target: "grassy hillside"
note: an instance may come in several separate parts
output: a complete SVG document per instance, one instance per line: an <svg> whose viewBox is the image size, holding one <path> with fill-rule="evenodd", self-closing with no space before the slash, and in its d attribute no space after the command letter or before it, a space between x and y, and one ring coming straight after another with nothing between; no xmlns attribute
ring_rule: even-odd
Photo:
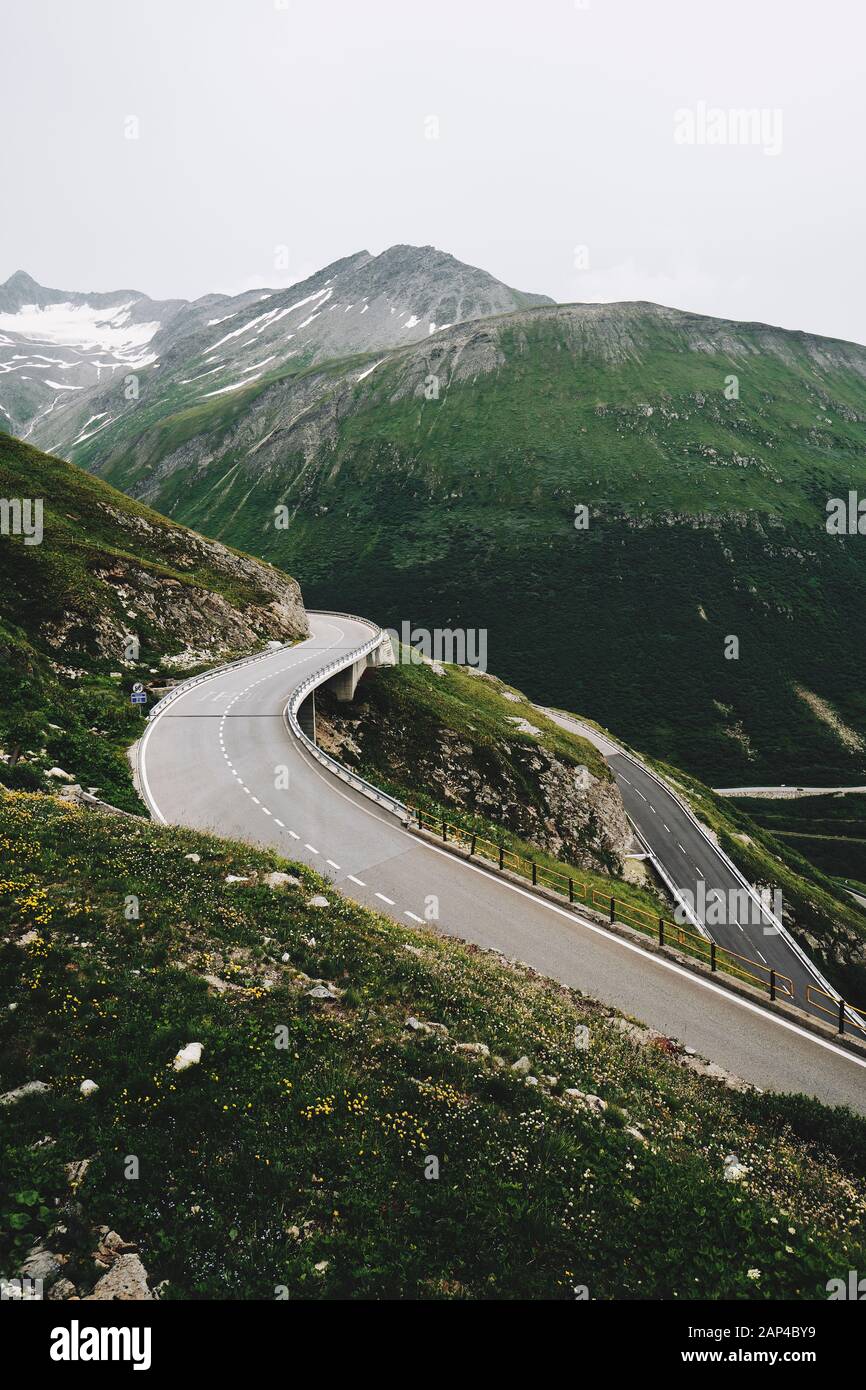
<svg viewBox="0 0 866 1390"><path fill-rule="evenodd" d="M866 486L866 349L809 335L682 314L644 304L539 309L437 333L427 343L344 368L302 372L209 408L213 420L182 415L115 448L105 435L92 440L82 461L177 517L274 560L300 575L310 602L364 610L387 625L486 627L491 666L539 700L593 714L623 737L712 781L859 780L866 770L866 714L858 654L866 641L865 537L827 535L826 500ZM274 506L288 506L291 525L275 529ZM589 508L589 529L574 529L577 506ZM739 638L739 659L724 655L729 636Z"/></svg>
<svg viewBox="0 0 866 1390"><path fill-rule="evenodd" d="M237 655L272 637L290 641L308 631L297 583L270 567L171 523L73 465L44 454L7 435L0 435L0 497L41 500L43 536L38 544L27 544L22 534L0 536L0 753L0 782L25 787L44 785L44 773L54 765L86 785L97 785L103 798L131 808L136 802L124 754L142 722L128 701L133 680L150 684L170 673Z"/></svg>
<svg viewBox="0 0 866 1390"><path fill-rule="evenodd" d="M405 928L345 901L310 871L238 844L70 809L44 796L0 793L0 1091L38 1080L48 1088L4 1109L0 1269L12 1273L40 1239L53 1254L57 1272L82 1294L102 1272L91 1256L104 1226L137 1247L151 1286L167 1298L564 1298L622 1299L824 1298L826 1281L866 1261L866 1127L858 1118L800 1099L731 1090L696 1073L674 1046L654 1044L601 1006L452 940ZM191 1041L202 1044L201 1062L177 1072L171 1059ZM262 876L284 867L300 881L272 891ZM320 999L308 993L318 977L337 986ZM588 1028L587 1047L575 1048L575 1026ZM125 911L131 893L140 901L137 921ZM85 1078L99 1089L82 1096Z"/></svg>

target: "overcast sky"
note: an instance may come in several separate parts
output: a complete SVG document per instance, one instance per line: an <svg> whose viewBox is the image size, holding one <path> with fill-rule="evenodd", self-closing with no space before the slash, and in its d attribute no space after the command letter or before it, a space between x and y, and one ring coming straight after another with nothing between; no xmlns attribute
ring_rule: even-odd
<svg viewBox="0 0 866 1390"><path fill-rule="evenodd" d="M503 0L2 0L0 281L20 267L44 284L71 289L138 288L158 298L290 283L342 255L401 242L436 245L522 289L544 292L562 301L642 298L721 316L765 321L866 342L863 57L866 22L858 0ZM758 112L745 138L729 112Z"/></svg>

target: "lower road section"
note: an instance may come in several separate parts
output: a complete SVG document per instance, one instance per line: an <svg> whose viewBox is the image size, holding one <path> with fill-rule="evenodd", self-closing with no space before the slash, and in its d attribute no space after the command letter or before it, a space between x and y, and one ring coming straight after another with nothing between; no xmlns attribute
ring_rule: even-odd
<svg viewBox="0 0 866 1390"><path fill-rule="evenodd" d="M360 620L311 613L312 638L248 664L220 671L176 697L153 715L139 748L139 775L153 818L271 847L331 878L341 892L406 924L433 924L440 930L521 959L543 973L605 1001L691 1047L761 1087L807 1093L866 1113L866 1061L678 966L504 880L477 863L469 864L406 830L390 813L378 807L323 768L286 729L282 715L288 696L305 678L368 641L372 629Z"/></svg>

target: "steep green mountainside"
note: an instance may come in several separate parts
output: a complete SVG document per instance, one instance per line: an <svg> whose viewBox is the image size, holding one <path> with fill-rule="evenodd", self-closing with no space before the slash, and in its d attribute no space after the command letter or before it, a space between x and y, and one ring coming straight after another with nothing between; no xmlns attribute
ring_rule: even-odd
<svg viewBox="0 0 866 1390"><path fill-rule="evenodd" d="M758 325L712 320L644 303L539 308L451 328L407 349L277 376L157 421L135 437L102 433L76 456L119 486L185 522L270 558L301 577L309 602L362 611L390 625L485 627L491 667L544 703L582 709L637 745L714 781L861 781L866 767L866 707L860 653L866 643L866 536L827 534L827 500L866 485L866 348ZM730 636L739 639L739 658L727 659Z"/></svg>
<svg viewBox="0 0 866 1390"><path fill-rule="evenodd" d="M822 869L824 873L861 890L866 883L866 794L835 794L789 798L743 797L726 799Z"/></svg>
<svg viewBox="0 0 866 1390"><path fill-rule="evenodd" d="M84 785L98 785L102 798L130 807L137 803L122 749L133 740L142 719L129 703L132 682L157 683L167 675L238 656L268 639L295 640L309 631L297 582L269 566L174 524L73 465L44 454L7 435L0 435L0 498L42 506L41 539L15 533L15 514L10 509L0 548L0 781L26 787L43 785L52 765Z"/></svg>
<svg viewBox="0 0 866 1390"><path fill-rule="evenodd" d="M164 1298L685 1299L826 1299L827 1283L866 1262L866 1124L803 1098L745 1091L709 1078L699 1059L587 998L458 942L397 924L344 900L310 870L241 844L74 809L42 795L0 792L0 1082L4 1116L0 1194L0 1269L13 1276L37 1246L57 1299L87 1296L97 1279L116 1277L120 1258ZM142 906L134 921L124 909L132 893Z"/></svg>

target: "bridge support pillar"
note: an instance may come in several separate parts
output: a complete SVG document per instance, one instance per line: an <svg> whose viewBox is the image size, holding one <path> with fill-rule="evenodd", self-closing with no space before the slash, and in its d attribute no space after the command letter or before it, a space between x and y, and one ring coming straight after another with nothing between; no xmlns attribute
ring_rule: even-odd
<svg viewBox="0 0 866 1390"><path fill-rule="evenodd" d="M300 707L298 714L298 721L302 730L312 742L316 744L316 721L315 690L312 690Z"/></svg>

